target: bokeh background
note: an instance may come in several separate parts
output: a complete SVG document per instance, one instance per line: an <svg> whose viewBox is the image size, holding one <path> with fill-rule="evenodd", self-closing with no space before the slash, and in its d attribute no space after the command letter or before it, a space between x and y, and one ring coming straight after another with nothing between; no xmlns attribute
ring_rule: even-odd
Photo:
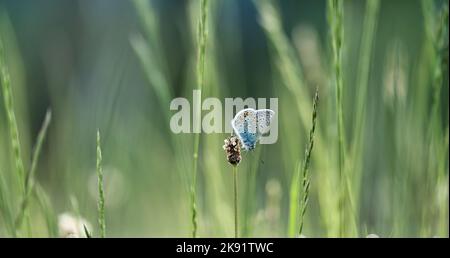
<svg viewBox="0 0 450 258"><path fill-rule="evenodd" d="M91 224L92 231L97 234L96 130L101 132L105 180L107 236L189 237L191 233L191 219L189 187L192 177L192 134L174 135L169 129L170 112L168 103L175 97L192 98L192 89L196 88L197 29L200 7L199 1L45 0L0 0L0 33L10 74L24 167L29 168L34 143L48 108L52 113L52 119L36 171L36 180L49 198L45 209L34 197L30 203L32 236L55 236L57 215L68 212L82 216ZM402 236L415 237L448 236L448 28L445 21L443 48L436 52L435 31L439 29L441 11L449 1L382 0L371 5L366 1L344 1L343 95L345 138L348 149L346 159L349 187L346 226L348 236L365 236L370 233L386 237ZM331 44L326 1L263 1L211 0L208 9L208 32L204 97L279 98L279 138L276 144L259 146L255 152L245 154L239 172L241 236L272 237L292 236L289 231L289 211L292 183L298 163L302 161L311 123L312 100L316 87L319 91L318 128L311 166L311 192L303 235L310 237L337 237L339 228L339 184L337 164L337 134ZM199 235L207 237L233 237L232 171L222 147L226 134L201 134L198 186ZM0 173L5 183L2 190L13 214L18 212L21 197L15 179L15 168L2 96L0 103ZM439 88L435 84L435 69L441 69L444 75ZM5 222L0 219L0 236L9 236ZM358 110L363 114L363 127L356 127ZM433 104L440 110L435 123L432 117ZM374 26L367 25L371 12Z"/></svg>

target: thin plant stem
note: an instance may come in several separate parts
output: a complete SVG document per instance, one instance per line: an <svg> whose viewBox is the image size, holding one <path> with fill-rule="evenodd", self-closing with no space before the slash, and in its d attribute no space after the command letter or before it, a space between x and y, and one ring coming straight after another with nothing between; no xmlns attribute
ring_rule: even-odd
<svg viewBox="0 0 450 258"><path fill-rule="evenodd" d="M26 177L25 185L25 189L26 193L24 197L21 202L20 211L15 221L16 227L20 227L27 212L29 200L32 195L34 188L35 183L34 176L42 147L44 141L47 134L47 131L51 121L51 111L47 110L45 118L42 126L37 138L33 153L30 169Z"/></svg>
<svg viewBox="0 0 450 258"><path fill-rule="evenodd" d="M281 78L280 82L294 99L296 112L306 133L309 129L312 101L308 96L309 89L303 75L303 70L292 44L283 27L282 17L276 1L264 0L254 0L255 7L257 8L259 15L259 21L267 38L270 51L270 56L277 75ZM291 170L294 171L291 182L290 191L289 216L287 225L289 237L295 237L298 231L298 224L299 196L300 188L297 166ZM336 227L333 221L333 214L336 212L330 212L330 208L327 202L322 201L318 204L321 206L321 212L328 232L334 232ZM328 168L329 164L326 162L317 162L321 168L319 176L326 180L325 184L332 184L328 172L332 170ZM319 141L315 143L315 148L318 153L328 153L328 147L323 142ZM330 196L330 198L336 198L330 188L321 187L321 196ZM322 139L327 131L317 127L315 135ZM300 168L303 157L296 162ZM337 210L337 206L332 208ZM323 197L322 200L328 199ZM297 148L296 146L291 149Z"/></svg>
<svg viewBox="0 0 450 258"><path fill-rule="evenodd" d="M366 105L371 61L373 50L374 40L376 33L378 21L378 17L380 2L379 0L366 1L366 12L367 14L364 21L363 32L361 40L360 57L358 65L359 71L357 74L357 84L358 88L356 108L356 115L353 133L357 134L355 141L359 143L365 120Z"/></svg>
<svg viewBox="0 0 450 258"><path fill-rule="evenodd" d="M366 1L365 13L366 14L364 19L358 65L357 82L356 100L355 119L352 132L353 136L353 140L349 151L352 161L350 172L354 185L353 189L359 189L361 184L364 147L365 128L366 124L367 100L369 85L370 71L374 49L376 35L379 16L380 2L379 0ZM355 193L355 205L358 205L360 197ZM356 225L359 219L355 212L354 223ZM353 191L351 191L349 196L353 196Z"/></svg>
<svg viewBox="0 0 450 258"><path fill-rule="evenodd" d="M7 195L10 191L9 191L4 175L4 171L3 172L0 167L0 212L2 215L5 225L5 227L11 235L12 237L16 237L16 228L14 222L14 217L13 212L11 206L11 204Z"/></svg>
<svg viewBox="0 0 450 258"><path fill-rule="evenodd" d="M434 156L438 157L435 165L429 164L429 171L437 171L434 173L429 173L436 179L430 180L428 188L432 190L429 191L434 193L435 189L440 189L439 185L445 180L445 165L447 158L446 152L449 144L441 144L446 141L446 136L441 123L442 109L442 103L441 98L444 81L444 73L448 68L445 59L446 38L448 38L448 3L444 3L439 12L435 10L434 3L427 3L423 2L423 5L430 5L428 12L423 13L427 16L424 18L430 22L432 26L429 37L432 43L432 80L433 94L430 118L427 134L430 141L430 152L434 152ZM436 212L443 218L439 218L439 221L444 221L439 227L437 234L445 235L445 230L449 226L445 226L445 212L446 208L443 204ZM430 218L435 211L430 211L426 213ZM448 51L448 42L447 49Z"/></svg>
<svg viewBox="0 0 450 258"><path fill-rule="evenodd" d="M291 181L289 201L290 201L289 206L289 216L288 233L288 237L295 237L298 229L297 227L298 223L297 223L300 200L299 196L300 194L300 176L301 166L301 162L300 159L297 163L295 172Z"/></svg>
<svg viewBox="0 0 450 258"><path fill-rule="evenodd" d="M194 239L197 235L197 231L198 227L197 222L197 215L196 200L196 196L195 185L192 185L191 188L191 209L192 215L191 219L193 228L192 231L192 236ZM195 177L194 178L195 180Z"/></svg>
<svg viewBox="0 0 450 258"><path fill-rule="evenodd" d="M87 229L86 225L83 225L84 232L86 236L86 238L92 238L92 236L88 229Z"/></svg>
<svg viewBox="0 0 450 258"><path fill-rule="evenodd" d="M201 11L200 18L198 24L198 51L197 70L197 74L198 90L200 90L200 97L198 100L200 103L196 103L197 106L200 107L201 102L201 91L204 86L204 75L206 47L207 31L206 33L207 8L208 0L202 0L200 5ZM193 165L193 178L191 188L191 205L192 217L191 217L193 229L192 232L192 237L197 237L198 224L197 221L196 193L196 184L197 178L198 162L200 139L200 133L194 131L194 142ZM201 124L200 119L200 109L198 109L197 114L196 113L198 124L193 126L199 128L200 128Z"/></svg>
<svg viewBox="0 0 450 258"><path fill-rule="evenodd" d="M105 216L105 205L104 194L103 181L102 160L102 154L101 147L100 143L101 143L100 133L101 132L97 131L97 166L98 188L98 192L99 196L98 203L98 219L100 230L100 237L105 239L106 235Z"/></svg>
<svg viewBox="0 0 450 258"><path fill-rule="evenodd" d="M318 91L316 90L313 103L312 122L312 127L309 133L309 142L307 147L305 151L305 157L303 162L302 171L302 198L300 202L300 216L299 235L302 234L304 222L304 218L307 208L309 197L310 180L309 169L310 162L312 150L314 145L314 134L316 129L317 117L317 110L319 98Z"/></svg>
<svg viewBox="0 0 450 258"><path fill-rule="evenodd" d="M343 1L337 0L328 0L329 22L331 29L331 34L333 58L333 62L336 97L336 112L337 120L338 142L338 165L340 185L339 209L340 213L339 233L342 238L345 233L345 229L346 187L346 179L344 163L345 161L345 148L343 116L343 104L342 99L343 85L342 62L342 49L344 32L343 31Z"/></svg>
<svg viewBox="0 0 450 258"><path fill-rule="evenodd" d="M235 238L238 238L239 234L238 219L238 183L237 166L233 166L234 190L234 207L235 233Z"/></svg>
<svg viewBox="0 0 450 258"><path fill-rule="evenodd" d="M0 38L0 73L2 89L5 107L7 115L8 126L10 133L11 145L13 150L16 167L16 171L19 179L21 192L22 193L24 192L25 176L23 161L21 155L21 151L19 139L19 135L17 122L14 108L14 104L11 86L11 81L9 72L7 66L6 59L6 55L3 44L2 40Z"/></svg>
<svg viewBox="0 0 450 258"><path fill-rule="evenodd" d="M16 172L16 177L19 188L20 193L24 196L26 195L25 190L25 172L24 165L22 157L20 144L18 127L14 107L14 102L12 92L10 74L8 70L6 59L6 54L3 43L0 37L0 83L2 87L2 90L7 118L7 122L9 130L10 136L11 145L15 162ZM16 226L16 232L18 229Z"/></svg>

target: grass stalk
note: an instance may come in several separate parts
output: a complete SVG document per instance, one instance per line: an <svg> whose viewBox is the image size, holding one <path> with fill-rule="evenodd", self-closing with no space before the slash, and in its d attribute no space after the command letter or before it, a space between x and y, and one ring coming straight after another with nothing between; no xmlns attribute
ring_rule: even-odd
<svg viewBox="0 0 450 258"><path fill-rule="evenodd" d="M303 77L302 67L291 44L290 39L286 34L282 25L282 17L279 10L277 9L275 1L267 0L255 0L254 3L258 11L260 17L259 21L264 31L268 41L270 50L271 58L275 70L279 77L281 83L293 98L296 106L298 116L301 122L302 130L308 133L312 106L311 100L306 93L310 90ZM337 211L337 207L332 206L328 199L338 199L330 187L322 187L319 191L321 192L319 205L321 206L322 217L326 226L329 235L336 235L337 227L334 221L334 215ZM290 197L290 209L288 227L287 231L290 237L294 237L298 229L298 209L299 201L298 197L299 189L299 177L296 178L297 173L293 173L291 182ZM323 178L325 185L331 185L332 181L329 174L332 170L326 159L317 162L318 167L319 177ZM318 153L328 153L328 147L321 141L316 141L315 148ZM317 128L315 135L322 140L328 131ZM298 149L298 146L292 146L291 150ZM297 171L296 167L293 167L291 171ZM300 160L297 166L301 166ZM329 212L332 210L336 212ZM285 148L286 152L289 151Z"/></svg>
<svg viewBox="0 0 450 258"><path fill-rule="evenodd" d="M307 147L305 151L305 155L302 167L302 197L300 203L300 221L298 234L301 235L303 230L304 218L307 208L309 197L310 179L309 168L312 150L314 145L314 135L316 128L317 116L317 112L319 97L317 89L316 91L313 103L312 122L312 126L309 133L309 142Z"/></svg>
<svg viewBox="0 0 450 258"><path fill-rule="evenodd" d="M86 236L86 238L92 238L92 236L88 229L87 229L86 225L83 225L83 229Z"/></svg>
<svg viewBox="0 0 450 258"><path fill-rule="evenodd" d="M296 55L295 51L290 43L289 38L286 36L282 25L281 16L275 5L274 1L264 0L255 0L254 3L260 15L260 23L266 35L275 59L274 63L283 81L283 84L296 99L298 113L303 125L306 126L309 122L308 118L311 110L311 101L304 92L308 90L305 84L301 67Z"/></svg>
<svg viewBox="0 0 450 258"><path fill-rule="evenodd" d="M449 137L448 127L445 129L444 144L443 148L440 154L438 169L439 173L436 184L437 187L442 187L438 184L447 184L447 192L448 190L448 179L445 178L446 164L448 155ZM441 237L448 237L449 234L448 229L448 206L444 204L448 204L448 194L446 200L440 205L442 205L439 209L439 228L436 234Z"/></svg>
<svg viewBox="0 0 450 258"><path fill-rule="evenodd" d="M174 96L171 87L172 80L168 71L167 64L168 57L164 53L162 49L161 32L158 24L161 18L151 3L145 0L132 0L142 26L144 30L144 35L137 34L130 37L130 42L133 49L140 62L141 67L152 90L155 94L161 111L166 119L166 123L167 127L164 131L171 132L169 127L171 114L169 109L167 108L170 104L171 100ZM181 180L188 194L190 193L192 182L188 172L186 174L186 165L191 163L191 156L192 150L187 143L185 138L181 139L170 134L169 138L175 159L175 165Z"/></svg>
<svg viewBox="0 0 450 258"><path fill-rule="evenodd" d="M359 143L365 121L366 104L370 70L371 58L372 57L374 41L377 28L380 2L379 0L366 1L365 17L363 27L359 57L360 57L358 65L359 69L357 75L357 100L355 111L356 115L353 133L358 134L355 137L355 141Z"/></svg>
<svg viewBox="0 0 450 258"><path fill-rule="evenodd" d="M343 87L342 60L342 51L344 31L343 30L343 1L337 0L328 0L328 5L327 5L329 13L329 25L331 29L331 35L333 59L333 63L335 87L337 125L338 143L338 162L340 193L339 207L340 213L339 217L340 219L339 233L342 238L345 234L345 226L346 190L347 192L345 169L345 145L343 113L343 101L342 103Z"/></svg>
<svg viewBox="0 0 450 258"><path fill-rule="evenodd" d="M197 74L197 79L198 87L197 89L201 91L204 86L205 72L204 74L205 64L206 45L207 35L207 30L206 32L207 24L206 25L207 17L207 8L208 0L202 0L200 6L200 17L198 23L198 39ZM198 225L197 221L196 194L196 185L198 169L198 154L200 142L200 133L194 132L194 142L193 165L193 178L191 188L191 211L192 215L191 219L193 228L192 233L192 237L197 237ZM201 124L200 115L202 114L196 113L198 124L193 127L195 128L200 128ZM201 108L201 94L198 100L197 106ZM197 112L201 112L200 108Z"/></svg>
<svg viewBox="0 0 450 258"><path fill-rule="evenodd" d="M295 237L297 232L298 219L298 215L300 200L299 196L300 190L300 183L301 165L301 161L299 160L297 164L295 172L291 181L289 200L289 214L288 233L288 237Z"/></svg>
<svg viewBox="0 0 450 258"><path fill-rule="evenodd" d="M16 170L17 180L19 184L21 194L24 194L25 184L25 175L24 166L21 154L21 149L20 145L18 127L15 113L14 108L14 104L13 95L11 87L11 80L6 61L6 55L3 43L0 37L0 77L2 88L2 90L7 118L8 126L10 135L10 139L14 157Z"/></svg>
<svg viewBox="0 0 450 258"><path fill-rule="evenodd" d="M353 129L354 135L355 133L353 145L352 154L355 155L361 151L361 149L356 150L361 144L366 114L367 93L368 89L370 69L371 59L374 47L374 41L377 28L380 0L366 1L366 15L364 21L361 42L360 52L359 57L360 57L358 65L359 69L357 76L357 91L356 96L357 96L355 112L355 121Z"/></svg>
<svg viewBox="0 0 450 258"><path fill-rule="evenodd" d="M10 201L9 200L7 194L10 192L8 188L7 184L5 180L4 172L0 170L0 213L7 231L12 237L16 237L16 233L14 221L13 214Z"/></svg>
<svg viewBox="0 0 450 258"><path fill-rule="evenodd" d="M380 2L379 0L372 0L366 2L365 16L363 26L360 50L359 56L358 71L356 81L356 95L355 120L352 132L354 136L351 147L350 154L352 161L350 172L352 173L352 182L354 182L354 189L358 190L361 182L363 161L365 129L367 110L367 100L369 84L370 71L374 49L374 43L377 30ZM357 192L351 192L350 195L357 199L354 203L358 204L359 202ZM355 225L359 219L356 215L355 216Z"/></svg>
<svg viewBox="0 0 450 258"><path fill-rule="evenodd" d="M449 144L444 144L446 135L443 130L442 117L442 89L444 82L444 73L446 70L446 61L448 67L448 60L444 59L448 57L448 44L446 47L446 38L448 38L448 1L443 3L440 11L437 10L435 2L431 1L421 0L422 9L425 26L425 36L428 49L427 56L428 60L427 67L429 67L429 76L432 93L431 104L431 110L425 109L427 112L424 119L427 126L425 129L429 146L428 153L429 157L435 157L435 159L429 158L427 166L428 175L426 184L427 194L431 196L437 196L436 189L440 189L439 186L445 178L446 171L445 164L448 161L445 154ZM422 226L421 231L424 236L430 236L432 230L435 224L432 222L436 216L445 215L448 206L442 205L434 209L425 209L422 216ZM449 228L446 224L438 225L438 233L442 233L444 228ZM440 218L439 221L445 221Z"/></svg>
<svg viewBox="0 0 450 258"><path fill-rule="evenodd" d="M21 151L18 128L15 111L14 110L14 103L10 76L7 65L6 58L6 54L3 43L0 37L0 82L2 86L2 89L6 113L7 115L7 122L9 130L10 136L11 145L15 162L16 173L15 173L20 193L23 197L26 195L25 188L25 171ZM17 227L15 230L19 230Z"/></svg>
<svg viewBox="0 0 450 258"><path fill-rule="evenodd" d="M448 39L448 4L445 3L440 12L437 19L435 31L432 39L433 45L433 70L432 79L433 95L430 120L429 136L431 140L431 144L437 158L436 171L434 186L435 189L440 189L440 185L445 179L446 170L445 165L447 158L448 141L444 144L446 136L441 124L442 110L442 103L441 98L444 79L444 73L448 67L445 67L445 59L448 54L445 54L445 40ZM441 205L438 210L439 217L445 216L446 205ZM445 232L443 232L442 228L448 228L449 225L441 224L436 233L445 236ZM439 218L439 221L446 221L442 218ZM434 170L431 166L429 170ZM439 192L435 195L438 196ZM434 193L436 190L432 190Z"/></svg>
<svg viewBox="0 0 450 258"><path fill-rule="evenodd" d="M44 141L47 134L47 131L50 124L52 115L50 110L47 110L44 120L43 124L39 132L33 154L32 159L31 166L28 174L26 180L25 184L27 191L31 191L32 189L33 182L34 176L42 147Z"/></svg>
<svg viewBox="0 0 450 258"><path fill-rule="evenodd" d="M438 25L436 33L434 40L435 54L435 60L433 74L433 82L434 92L432 106L432 112L431 117L432 121L432 125L442 137L442 131L440 123L439 125L441 113L441 95L444 76L445 68L445 39L448 38L448 20L449 16L448 9L448 5L445 5L442 9L439 16Z"/></svg>
<svg viewBox="0 0 450 258"><path fill-rule="evenodd" d="M34 177L43 143L47 134L48 127L51 121L51 110L47 110L45 118L43 124L39 132L36 143L33 153L30 170L28 172L26 176L25 187L25 195L21 202L19 214L16 218L15 224L18 229L22 224L25 217L27 213L29 200L32 193L34 189Z"/></svg>
<svg viewBox="0 0 450 258"><path fill-rule="evenodd" d="M198 224L197 223L197 215L196 198L196 194L195 185L192 185L191 188L191 214L192 232L192 236L193 238L197 237ZM195 176L194 178L196 180ZM193 174L195 175L195 173ZM195 169L195 166L194 167Z"/></svg>
<svg viewBox="0 0 450 258"><path fill-rule="evenodd" d="M449 35L445 33L448 31L448 5L445 5L442 9L433 25L429 37L430 37L433 45L432 81L433 93L431 113L430 120L430 125L429 134L432 134L436 137L442 137L442 131L440 123L439 125L440 120L441 110L441 95L442 87L444 76L445 43L445 39ZM425 14L433 17L427 17L428 20L434 19L434 11L430 10L431 11L425 12Z"/></svg>
<svg viewBox="0 0 450 258"><path fill-rule="evenodd" d="M97 129L97 159L96 157L97 162L96 169L97 167L98 187L98 219L100 230L100 235L101 239L106 237L105 215L105 207L104 190L103 181L102 160L101 141L99 129L98 131Z"/></svg>
<svg viewBox="0 0 450 258"><path fill-rule="evenodd" d="M238 181L237 166L233 166L233 170L234 194L234 209L235 233L235 238L237 238L239 237L239 233L238 218L239 220L238 211Z"/></svg>

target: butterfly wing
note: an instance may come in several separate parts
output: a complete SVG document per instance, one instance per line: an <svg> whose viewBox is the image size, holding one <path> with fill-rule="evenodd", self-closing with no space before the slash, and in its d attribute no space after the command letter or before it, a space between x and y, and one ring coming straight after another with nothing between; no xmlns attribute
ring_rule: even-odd
<svg viewBox="0 0 450 258"><path fill-rule="evenodd" d="M269 109L262 109L256 111L256 117L258 133L261 134L265 134L269 132L270 130L270 124L275 112Z"/></svg>
<svg viewBox="0 0 450 258"><path fill-rule="evenodd" d="M239 138L245 150L251 150L255 148L257 142L260 137L257 127L257 113L254 109L248 108L250 109L245 109L238 112L232 121L232 126L235 133Z"/></svg>

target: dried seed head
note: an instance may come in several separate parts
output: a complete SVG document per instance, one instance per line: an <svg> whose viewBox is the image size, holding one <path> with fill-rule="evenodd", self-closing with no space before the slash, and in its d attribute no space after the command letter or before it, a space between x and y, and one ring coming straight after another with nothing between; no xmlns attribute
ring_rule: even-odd
<svg viewBox="0 0 450 258"><path fill-rule="evenodd" d="M227 156L227 160L231 165L235 166L239 164L241 160L241 153L240 149L241 147L240 140L235 136L230 136L224 140L224 144L223 148L225 151Z"/></svg>

